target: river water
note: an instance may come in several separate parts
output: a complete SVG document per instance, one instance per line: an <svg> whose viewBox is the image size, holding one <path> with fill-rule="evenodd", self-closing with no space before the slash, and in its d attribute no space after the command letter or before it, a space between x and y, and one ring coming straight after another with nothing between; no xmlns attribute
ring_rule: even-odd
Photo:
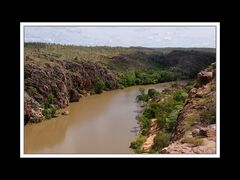
<svg viewBox="0 0 240 180"><path fill-rule="evenodd" d="M133 153L133 151L129 148L130 142L134 140L139 130L136 117L141 108L136 101L136 97L139 93L139 88L149 89L150 88L154 88L160 91L168 87L170 87L171 83L159 83L161 84L138 86L134 86L119 90L115 90L103 93L99 95L94 95L82 98L79 102L73 103L64 110L68 110L70 114L65 116L61 115L59 117L36 124L29 124L24 127L24 149L25 153L82 153L86 154L95 153L121 154L128 153Z"/></svg>

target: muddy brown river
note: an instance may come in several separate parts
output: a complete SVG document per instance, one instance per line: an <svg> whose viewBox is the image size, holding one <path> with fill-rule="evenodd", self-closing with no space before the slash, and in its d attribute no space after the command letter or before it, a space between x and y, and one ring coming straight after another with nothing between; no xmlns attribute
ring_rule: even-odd
<svg viewBox="0 0 240 180"><path fill-rule="evenodd" d="M129 148L130 142L134 140L138 132L138 126L136 118L138 112L141 108L136 101L136 97L139 92L139 88L142 87L146 89L155 88L159 90L163 90L171 85L171 83L162 83L154 85L135 86L119 90L115 90L103 93L99 95L94 95L82 98L79 102L73 103L64 110L68 110L70 114L65 116L61 115L59 117L36 124L29 124L24 127L24 149L25 153L88 153L108 153L112 154L115 153L119 154L124 153L133 153L133 151Z"/></svg>

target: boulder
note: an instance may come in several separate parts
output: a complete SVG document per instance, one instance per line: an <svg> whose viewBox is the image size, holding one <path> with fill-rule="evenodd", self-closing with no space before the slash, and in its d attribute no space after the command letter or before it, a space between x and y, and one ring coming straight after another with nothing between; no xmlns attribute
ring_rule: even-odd
<svg viewBox="0 0 240 180"><path fill-rule="evenodd" d="M81 96L76 90L72 89L71 89L69 93L70 95L70 102L78 102Z"/></svg>
<svg viewBox="0 0 240 180"><path fill-rule="evenodd" d="M68 115L69 113L69 111L64 111L63 110L62 115Z"/></svg>
<svg viewBox="0 0 240 180"><path fill-rule="evenodd" d="M213 73L211 72L201 71L199 74L198 72L197 81L200 86L205 85L211 81L213 77Z"/></svg>
<svg viewBox="0 0 240 180"><path fill-rule="evenodd" d="M192 132L192 136L195 137L197 136L202 137L207 137L207 131L208 133L207 129L203 128L199 128L201 129L194 129Z"/></svg>
<svg viewBox="0 0 240 180"><path fill-rule="evenodd" d="M199 136L202 136L207 137L207 134L208 130L204 128L201 128L199 132Z"/></svg>
<svg viewBox="0 0 240 180"><path fill-rule="evenodd" d="M194 129L192 132L192 136L194 137L199 136L199 134L200 130L198 129Z"/></svg>

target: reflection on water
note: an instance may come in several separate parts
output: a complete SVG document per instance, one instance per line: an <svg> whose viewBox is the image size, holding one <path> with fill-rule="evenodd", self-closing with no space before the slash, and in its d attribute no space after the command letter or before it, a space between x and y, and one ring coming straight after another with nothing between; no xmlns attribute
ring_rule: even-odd
<svg viewBox="0 0 240 180"><path fill-rule="evenodd" d="M130 143L135 137L139 129L136 118L140 108L135 99L140 87L144 87L145 89L154 88L161 90L171 85L169 83L162 83L157 85L137 86L130 87L122 90L117 90L106 92L100 95L95 95L83 98L78 103L71 103L69 107L65 108L71 113L66 116L62 116L36 124L32 124L24 126L24 145L25 153L133 153L129 147Z"/></svg>

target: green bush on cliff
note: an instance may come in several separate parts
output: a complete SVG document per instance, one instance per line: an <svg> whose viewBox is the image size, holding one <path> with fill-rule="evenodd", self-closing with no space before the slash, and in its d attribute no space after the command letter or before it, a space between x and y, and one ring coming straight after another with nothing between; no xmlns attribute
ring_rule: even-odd
<svg viewBox="0 0 240 180"><path fill-rule="evenodd" d="M52 118L56 111L57 110L49 105L52 104L55 97L54 96L52 93L49 93L47 96L47 100L44 102L43 107L44 109L42 111L43 116L47 119L48 119Z"/></svg>
<svg viewBox="0 0 240 180"><path fill-rule="evenodd" d="M169 133L163 132L161 131L157 133L154 139L154 143L152 147L153 151L154 150L160 151L163 148L169 145L170 143L171 134Z"/></svg>
<svg viewBox="0 0 240 180"><path fill-rule="evenodd" d="M168 132L171 132L172 131L176 121L177 117L178 117L179 109L175 109L177 110L174 110L170 113L166 119L166 128Z"/></svg>
<svg viewBox="0 0 240 180"><path fill-rule="evenodd" d="M216 122L216 107L214 103L213 105L204 110L200 115L201 122L207 124L215 124Z"/></svg>
<svg viewBox="0 0 240 180"><path fill-rule="evenodd" d="M175 123L179 112L182 108L184 102L188 95L184 90L180 89L180 90L169 92L168 96L164 100L164 101L155 102L151 102L148 107L144 110L143 115L147 118L157 118L158 127L162 129L164 128L165 129L170 132L171 132Z"/></svg>
<svg viewBox="0 0 240 180"><path fill-rule="evenodd" d="M131 142L130 147L131 148L133 149L135 153L142 153L143 151L142 152L141 147L146 140L146 137L142 135L139 135L135 141Z"/></svg>
<svg viewBox="0 0 240 180"><path fill-rule="evenodd" d="M102 80L98 79L97 79L95 83L94 89L95 93L99 94L102 93L103 89L105 88L105 84Z"/></svg>
<svg viewBox="0 0 240 180"><path fill-rule="evenodd" d="M47 119L51 119L49 118L53 117L54 113L55 115L56 109L54 108L44 108L42 112L42 113L45 117Z"/></svg>
<svg viewBox="0 0 240 180"><path fill-rule="evenodd" d="M174 95L173 98L174 100L180 102L178 101L184 102L188 96L188 95L185 91L181 89L182 90L177 90Z"/></svg>
<svg viewBox="0 0 240 180"><path fill-rule="evenodd" d="M50 104L52 104L54 99L54 95L51 93L49 93L47 97L49 105Z"/></svg>
<svg viewBox="0 0 240 180"><path fill-rule="evenodd" d="M140 122L141 134L144 135L145 135L150 131L151 127L151 120L144 115L142 114L138 116L139 124Z"/></svg>

